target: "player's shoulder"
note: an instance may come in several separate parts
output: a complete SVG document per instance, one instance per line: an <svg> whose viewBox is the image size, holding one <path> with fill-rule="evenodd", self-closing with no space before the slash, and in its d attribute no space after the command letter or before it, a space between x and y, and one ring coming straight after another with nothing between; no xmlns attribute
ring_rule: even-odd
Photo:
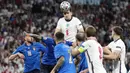
<svg viewBox="0 0 130 73"><path fill-rule="evenodd" d="M33 42L33 46L41 46L43 45L39 42Z"/></svg>
<svg viewBox="0 0 130 73"><path fill-rule="evenodd" d="M17 50L21 50L25 48L26 47L24 42L23 44L17 47Z"/></svg>
<svg viewBox="0 0 130 73"><path fill-rule="evenodd" d="M92 43L97 43L97 41L93 40L87 40L84 42L89 43L91 44Z"/></svg>
<svg viewBox="0 0 130 73"><path fill-rule="evenodd" d="M43 39L49 42L51 42L55 40L51 37L44 37Z"/></svg>
<svg viewBox="0 0 130 73"><path fill-rule="evenodd" d="M80 21L78 18L73 16L72 20L76 21Z"/></svg>
<svg viewBox="0 0 130 73"><path fill-rule="evenodd" d="M90 46L94 46L92 45L97 46L95 45L99 46L100 46L100 43L95 40L87 40L86 39L85 44L87 44Z"/></svg>
<svg viewBox="0 0 130 73"><path fill-rule="evenodd" d="M65 44L64 43L63 48L70 48L69 45Z"/></svg>
<svg viewBox="0 0 130 73"><path fill-rule="evenodd" d="M125 46L125 44L120 38L116 43L116 45L123 46Z"/></svg>
<svg viewBox="0 0 130 73"><path fill-rule="evenodd" d="M79 20L77 17L73 16L73 19Z"/></svg>
<svg viewBox="0 0 130 73"><path fill-rule="evenodd" d="M119 43L123 44L124 43L123 40L120 39L116 42Z"/></svg>
<svg viewBox="0 0 130 73"><path fill-rule="evenodd" d="M91 41L87 40L81 44L82 47L86 46L90 46L91 45Z"/></svg>
<svg viewBox="0 0 130 73"><path fill-rule="evenodd" d="M65 48L69 48L69 46L63 43L59 43L61 44L57 44L55 47L56 49L60 48L61 49Z"/></svg>
<svg viewBox="0 0 130 73"><path fill-rule="evenodd" d="M63 16L62 18L59 19L59 21L64 21L65 20Z"/></svg>
<svg viewBox="0 0 130 73"><path fill-rule="evenodd" d="M62 44L56 44L55 49L63 47L62 46Z"/></svg>

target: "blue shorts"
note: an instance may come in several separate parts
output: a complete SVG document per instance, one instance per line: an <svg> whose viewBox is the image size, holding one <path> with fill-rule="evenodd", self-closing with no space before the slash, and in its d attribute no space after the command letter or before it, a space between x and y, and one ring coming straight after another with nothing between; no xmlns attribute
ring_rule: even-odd
<svg viewBox="0 0 130 73"><path fill-rule="evenodd" d="M40 70L36 69L33 70L28 72L23 72L26 73L40 73Z"/></svg>

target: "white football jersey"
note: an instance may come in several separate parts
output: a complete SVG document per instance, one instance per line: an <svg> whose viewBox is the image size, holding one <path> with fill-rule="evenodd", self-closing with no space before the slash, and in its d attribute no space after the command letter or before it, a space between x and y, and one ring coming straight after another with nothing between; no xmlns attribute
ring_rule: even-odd
<svg viewBox="0 0 130 73"><path fill-rule="evenodd" d="M85 52L85 53L87 60L88 63L89 73L106 73L106 71L104 67L103 66L103 62L102 64L103 58L103 48L102 47L97 41L93 40L88 40L84 42L78 50L81 52L79 53Z"/></svg>
<svg viewBox="0 0 130 73"><path fill-rule="evenodd" d="M108 45L108 46L111 50L113 52L119 51L120 53L120 60L113 61L113 69L112 73L126 73L127 71L126 72L125 62L126 48L125 44L124 43L121 39L117 39L119 40L113 41L109 44Z"/></svg>
<svg viewBox="0 0 130 73"><path fill-rule="evenodd" d="M83 25L82 27L81 22L78 18L74 17L71 17L73 18L69 21L66 21L64 17L62 18L60 18L57 25L56 29L62 29L60 30L64 33L65 37L65 40L68 41L75 42L76 41L75 37L77 33L77 32L79 29L83 29Z"/></svg>

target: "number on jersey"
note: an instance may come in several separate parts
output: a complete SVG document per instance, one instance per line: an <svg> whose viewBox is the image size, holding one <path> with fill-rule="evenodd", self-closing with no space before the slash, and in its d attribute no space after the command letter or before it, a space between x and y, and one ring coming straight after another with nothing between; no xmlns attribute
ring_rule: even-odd
<svg viewBox="0 0 130 73"><path fill-rule="evenodd" d="M72 60L71 50L69 50L69 55L70 55L69 59L69 63L73 63Z"/></svg>
<svg viewBox="0 0 130 73"><path fill-rule="evenodd" d="M100 54L99 57L101 60L103 57L102 51L104 51L99 47L98 47L99 53Z"/></svg>
<svg viewBox="0 0 130 73"><path fill-rule="evenodd" d="M66 33L67 37L69 35L68 30L67 28Z"/></svg>

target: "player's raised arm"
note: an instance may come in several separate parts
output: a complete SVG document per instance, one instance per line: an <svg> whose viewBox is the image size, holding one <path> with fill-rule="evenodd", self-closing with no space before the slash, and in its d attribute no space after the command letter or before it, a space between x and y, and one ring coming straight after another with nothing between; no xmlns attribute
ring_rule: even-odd
<svg viewBox="0 0 130 73"><path fill-rule="evenodd" d="M23 31L24 35L25 36L29 36L34 37L38 39L42 39L42 36L40 35L30 33L24 32Z"/></svg>

